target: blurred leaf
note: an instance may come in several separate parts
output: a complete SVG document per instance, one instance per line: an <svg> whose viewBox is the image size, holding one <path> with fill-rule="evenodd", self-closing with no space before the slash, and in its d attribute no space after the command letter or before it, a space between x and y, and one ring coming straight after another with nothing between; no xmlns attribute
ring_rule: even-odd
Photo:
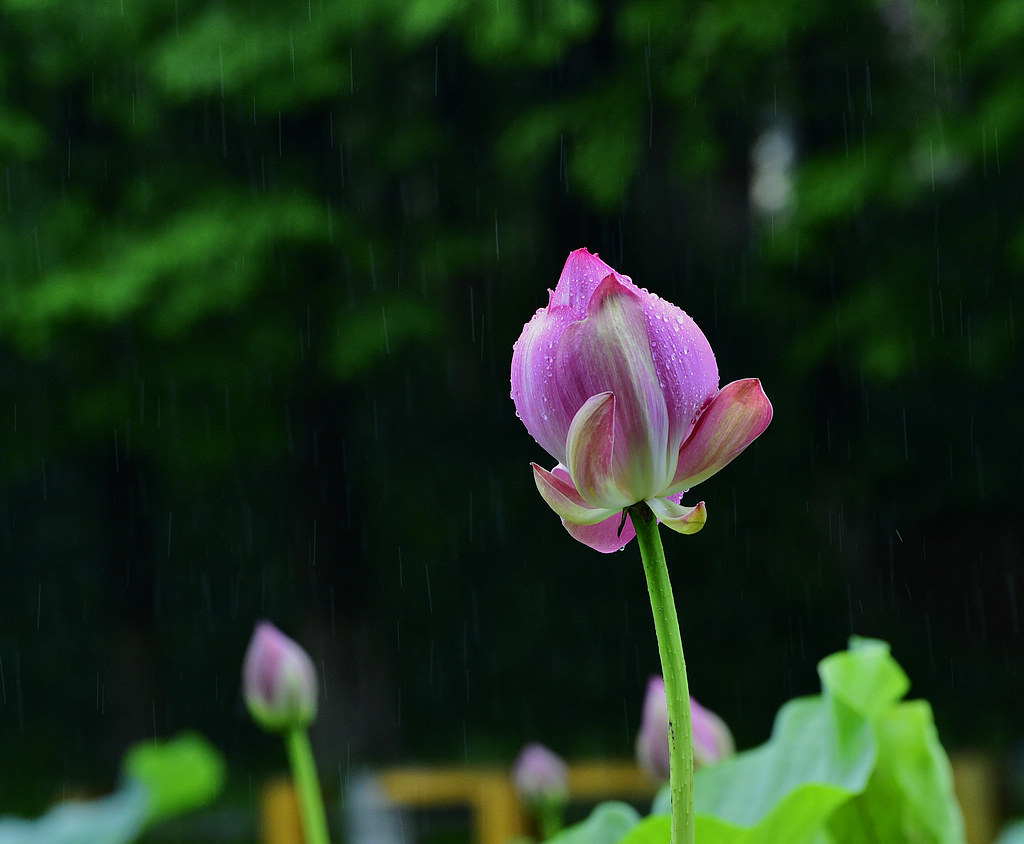
<svg viewBox="0 0 1024 844"><path fill-rule="evenodd" d="M653 815L644 819L638 824L621 840L621 844L668 844L671 836L671 822L668 815Z"/></svg>
<svg viewBox="0 0 1024 844"><path fill-rule="evenodd" d="M396 352L410 342L425 341L438 337L442 331L441 316L433 307L395 298L387 302L361 306L349 306L338 309L333 339L328 351L329 369L342 381L353 381L384 356Z"/></svg>
<svg viewBox="0 0 1024 844"><path fill-rule="evenodd" d="M127 781L118 791L108 797L86 802L69 802L56 807L37 819L0 818L0 844L125 844L136 839L148 825L174 815L190 811L205 805L215 798L223 783L224 765L218 753L199 735L186 734L167 742L147 742L136 745L128 751L123 764Z"/></svg>
<svg viewBox="0 0 1024 844"><path fill-rule="evenodd" d="M1003 829L994 844L1024 844L1024 821L1018 821L1012 823Z"/></svg>
<svg viewBox="0 0 1024 844"><path fill-rule="evenodd" d="M87 802L68 802L52 809L38 819L28 820L13 818L0 818L0 844L126 844L139 836L147 821L149 796L147 791L140 783L132 783L108 797Z"/></svg>
<svg viewBox="0 0 1024 844"><path fill-rule="evenodd" d="M627 804L613 801L599 804L585 820L562 831L550 840L550 844L618 844L640 821L640 816L633 807Z"/></svg>
<svg viewBox="0 0 1024 844"><path fill-rule="evenodd" d="M215 197L206 194L199 205L170 216L152 230L119 232L99 255L76 266L59 268L31 285L8 287L0 302L0 321L28 347L42 347L60 323L77 318L108 325L147 312L159 334L173 335L195 319L240 306L264 278L263 260L278 242L315 240L326 236L326 215L305 197L254 201L248 197L225 195Z"/></svg>
<svg viewBox="0 0 1024 844"><path fill-rule="evenodd" d="M753 844L785 841L794 844L812 840L835 809L864 788L875 761L876 748L870 723L846 708L843 703L820 697L791 701L780 712L769 743L697 773L696 784L697 838L718 842Z"/></svg>
<svg viewBox="0 0 1024 844"><path fill-rule="evenodd" d="M149 794L147 823L151 823L204 806L215 798L221 789L225 778L225 768L219 753L199 734L187 733L169 741L156 741L137 744L129 750L124 762L124 771L129 778L144 785Z"/></svg>
<svg viewBox="0 0 1024 844"><path fill-rule="evenodd" d="M910 682L902 668L891 658L888 643L853 636L848 651L831 655L820 662L818 669L824 689L833 697L841 700L855 710L869 718L874 718L883 714L900 701L910 688Z"/></svg>
<svg viewBox="0 0 1024 844"><path fill-rule="evenodd" d="M848 651L829 656L819 664L823 695L788 702L780 711L769 743L696 773L697 840L718 844L761 844L830 841L836 844L870 844L877 841L933 842L937 844L955 844L963 840L962 820L953 794L950 766L938 741L930 708L925 702L899 703L910 683L884 642L854 638ZM668 791L661 791L652 812L668 811Z"/></svg>

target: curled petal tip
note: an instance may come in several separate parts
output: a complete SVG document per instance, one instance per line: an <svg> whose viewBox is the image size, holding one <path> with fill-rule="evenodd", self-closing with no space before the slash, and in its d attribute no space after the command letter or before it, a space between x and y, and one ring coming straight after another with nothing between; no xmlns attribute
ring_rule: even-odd
<svg viewBox="0 0 1024 844"><path fill-rule="evenodd" d="M532 464L535 482L538 490L545 501L564 522L579 525L592 525L602 521L617 513L617 509L595 508L584 500L564 468L556 467L556 471L550 472L536 464Z"/></svg>
<svg viewBox="0 0 1024 844"><path fill-rule="evenodd" d="M766 429L772 418L773 409L758 379L751 378L733 382L723 387L701 414L689 435L680 447L679 458L671 489L678 490L691 487L715 474L743 451Z"/></svg>
<svg viewBox="0 0 1024 844"><path fill-rule="evenodd" d="M703 528L707 518L705 505L703 501L694 506L689 508L666 499L655 499L647 502L659 521L675 532L688 535L698 532Z"/></svg>

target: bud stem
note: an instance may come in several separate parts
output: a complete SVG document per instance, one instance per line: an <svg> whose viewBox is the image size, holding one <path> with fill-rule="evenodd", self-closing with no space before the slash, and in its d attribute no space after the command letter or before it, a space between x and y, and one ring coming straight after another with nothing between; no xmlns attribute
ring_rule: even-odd
<svg viewBox="0 0 1024 844"><path fill-rule="evenodd" d="M628 508L637 535L651 602L665 686L669 720L670 757L671 844L693 844L695 837L694 823L693 748L690 704L684 657L677 615L657 520L645 501Z"/></svg>
<svg viewBox="0 0 1024 844"><path fill-rule="evenodd" d="M306 728L291 728L284 733L284 737L299 804L301 818L306 844L329 844L326 817L315 764Z"/></svg>

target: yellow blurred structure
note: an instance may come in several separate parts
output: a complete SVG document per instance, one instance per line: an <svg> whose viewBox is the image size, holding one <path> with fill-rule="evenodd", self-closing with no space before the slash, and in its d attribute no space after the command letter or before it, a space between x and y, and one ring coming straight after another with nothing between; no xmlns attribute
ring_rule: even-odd
<svg viewBox="0 0 1024 844"><path fill-rule="evenodd" d="M966 844L991 844L996 839L1001 821L1000 790L1000 774L998 766L991 756L976 752L960 752L951 755L955 790L964 818L966 838Z"/></svg>
<svg viewBox="0 0 1024 844"><path fill-rule="evenodd" d="M494 766L402 766L377 771L372 778L392 807L399 811L463 808L468 809L472 819L474 844L505 844L531 832L528 816L513 786L509 768ZM998 767L992 757L976 753L959 753L952 756L955 790L963 811L967 844L990 844L995 840L1000 819ZM657 787L631 761L595 761L571 764L567 770L570 802L588 803L609 799L623 799L644 803L653 797ZM298 805L289 780L282 778L269 782L261 792L262 840L265 844L303 844Z"/></svg>
<svg viewBox="0 0 1024 844"><path fill-rule="evenodd" d="M298 801L290 778L281 777L268 781L260 792L260 840L266 844L303 844L303 835Z"/></svg>
<svg viewBox="0 0 1024 844"><path fill-rule="evenodd" d="M513 786L508 768L482 767L433 767L411 768L391 768L379 773L377 778L384 792L395 806L422 809L466 806L472 811L475 844L504 844L529 832L529 823L523 806ZM628 799L650 799L656 791L655 785L631 762L596 761L570 765L568 771L569 801L590 802L613 798Z"/></svg>
<svg viewBox="0 0 1024 844"><path fill-rule="evenodd" d="M390 805L399 810L420 810L466 808L471 813L474 844L505 844L530 832L529 818L513 786L509 768L493 766L404 766L379 770L373 778ZM568 770L569 800L579 802L596 802L607 799L650 800L656 792L656 786L632 762L596 761L571 764ZM303 844L298 805L289 780L279 779L266 784L261 795L261 840L266 844Z"/></svg>

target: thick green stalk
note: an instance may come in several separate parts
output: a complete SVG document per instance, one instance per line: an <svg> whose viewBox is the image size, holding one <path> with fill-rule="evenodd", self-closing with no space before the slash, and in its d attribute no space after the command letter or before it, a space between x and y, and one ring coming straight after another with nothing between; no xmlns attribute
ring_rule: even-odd
<svg viewBox="0 0 1024 844"><path fill-rule="evenodd" d="M693 749L690 704L684 657L677 615L657 520L646 503L641 502L629 508L629 514L636 531L650 596L660 654L668 707L670 748L671 844L693 844L695 835L694 828Z"/></svg>
<svg viewBox="0 0 1024 844"><path fill-rule="evenodd" d="M293 728L286 731L284 736L299 804L301 818L306 844L329 844L325 811L316 768L306 728Z"/></svg>
<svg viewBox="0 0 1024 844"><path fill-rule="evenodd" d="M538 817L538 825L542 841L550 841L564 826L563 819L565 804L565 798L542 797L537 807Z"/></svg>

